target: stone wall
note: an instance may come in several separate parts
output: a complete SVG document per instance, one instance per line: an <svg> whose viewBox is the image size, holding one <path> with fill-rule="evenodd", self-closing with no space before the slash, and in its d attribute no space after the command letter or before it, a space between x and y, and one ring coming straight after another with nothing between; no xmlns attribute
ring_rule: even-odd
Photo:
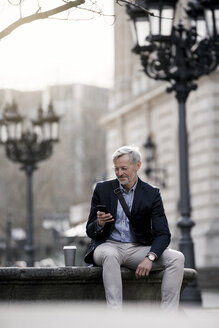
<svg viewBox="0 0 219 328"><path fill-rule="evenodd" d="M102 268L94 267L60 267L58 268L0 268L0 301L8 302L25 301L49 301L53 300L66 301L74 300L81 301L105 301L105 295L102 278ZM123 293L123 297L125 301L130 301L141 302L146 301L152 303L158 303L161 298L161 285L163 272L152 272L149 276L136 280L134 271L122 267ZM183 288L196 277L196 270L186 269L184 271Z"/></svg>

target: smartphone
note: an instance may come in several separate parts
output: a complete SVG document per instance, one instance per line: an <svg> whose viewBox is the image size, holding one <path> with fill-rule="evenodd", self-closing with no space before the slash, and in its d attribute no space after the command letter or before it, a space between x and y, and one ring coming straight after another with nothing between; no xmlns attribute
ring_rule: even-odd
<svg viewBox="0 0 219 328"><path fill-rule="evenodd" d="M97 205L97 210L101 212L107 213L107 210L105 205Z"/></svg>

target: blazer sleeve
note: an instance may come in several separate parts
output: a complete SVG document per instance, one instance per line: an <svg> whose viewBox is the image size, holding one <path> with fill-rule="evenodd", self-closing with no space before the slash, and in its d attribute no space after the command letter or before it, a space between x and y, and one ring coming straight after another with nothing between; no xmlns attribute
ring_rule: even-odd
<svg viewBox="0 0 219 328"><path fill-rule="evenodd" d="M151 216L151 221L153 240L150 252L156 253L154 254L156 255L158 259L163 252L168 246L170 242L171 236L169 229L168 224L163 205L159 189L155 188L155 195L153 199L152 209Z"/></svg>
<svg viewBox="0 0 219 328"><path fill-rule="evenodd" d="M88 219L88 221L86 227L86 232L89 238L96 240L101 240L106 238L106 233L108 229L107 228L107 223L104 227L100 227L98 224L97 217L97 205L101 204L100 196L101 192L101 187L102 183L97 183L97 184L94 190L91 202L91 206L90 213Z"/></svg>

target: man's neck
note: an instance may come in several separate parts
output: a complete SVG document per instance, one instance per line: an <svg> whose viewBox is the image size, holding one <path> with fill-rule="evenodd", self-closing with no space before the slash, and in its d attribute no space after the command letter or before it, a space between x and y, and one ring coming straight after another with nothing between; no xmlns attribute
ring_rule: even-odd
<svg viewBox="0 0 219 328"><path fill-rule="evenodd" d="M121 186L127 191L131 190L136 183L136 182L138 178L136 175L136 178L131 182L129 183L131 184L123 185Z"/></svg>

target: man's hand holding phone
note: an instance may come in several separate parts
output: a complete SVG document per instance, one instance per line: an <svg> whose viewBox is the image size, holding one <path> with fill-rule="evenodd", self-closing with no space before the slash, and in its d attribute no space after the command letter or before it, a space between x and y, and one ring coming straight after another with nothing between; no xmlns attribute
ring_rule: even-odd
<svg viewBox="0 0 219 328"><path fill-rule="evenodd" d="M97 217L99 226L103 227L106 223L114 221L114 220L111 214L106 212L108 211L107 210L105 205L97 205Z"/></svg>

